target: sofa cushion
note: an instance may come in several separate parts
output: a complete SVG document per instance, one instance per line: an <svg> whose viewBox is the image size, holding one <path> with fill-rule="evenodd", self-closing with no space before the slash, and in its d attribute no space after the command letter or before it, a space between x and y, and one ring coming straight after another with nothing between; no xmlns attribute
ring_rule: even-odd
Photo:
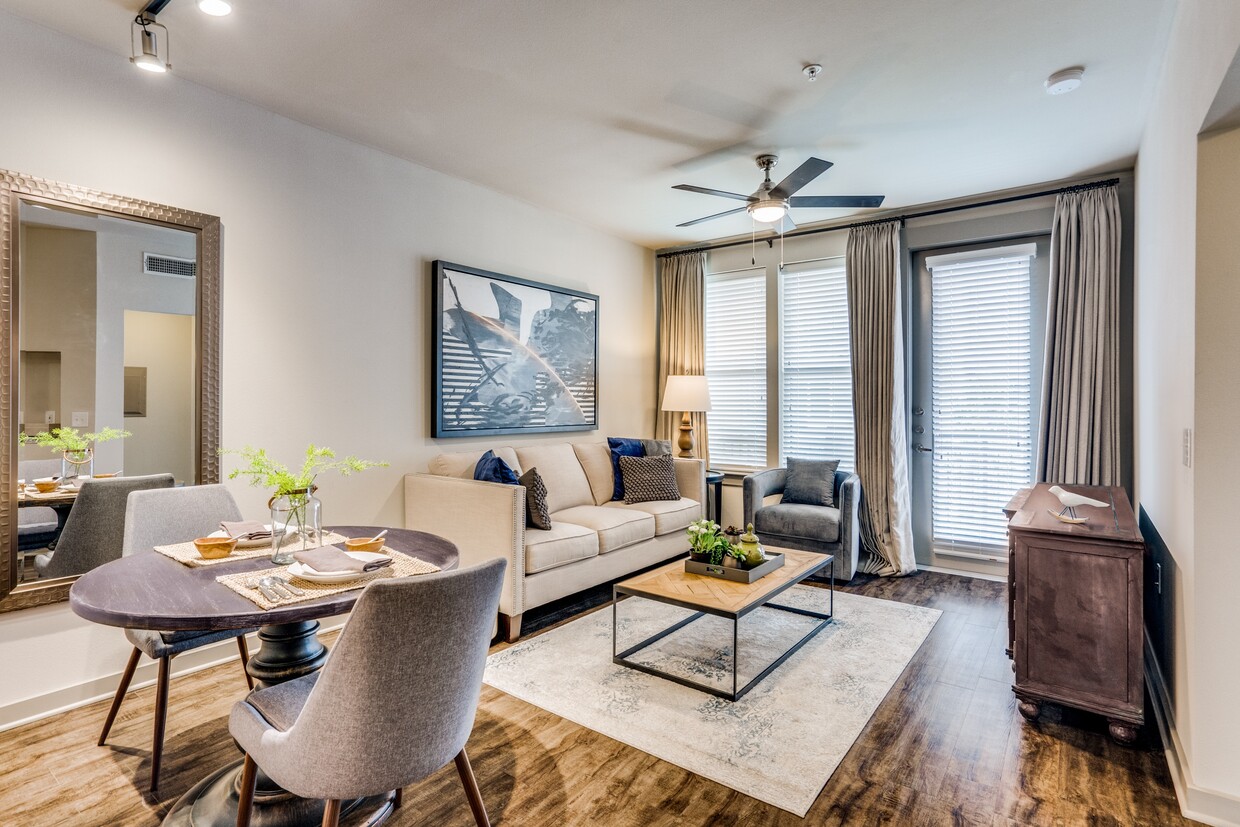
<svg viewBox="0 0 1240 827"><path fill-rule="evenodd" d="M518 476L508 464L491 450L487 450L475 465L474 474L474 479L481 481L514 485L518 484Z"/></svg>
<svg viewBox="0 0 1240 827"><path fill-rule="evenodd" d="M531 574L551 569L580 560L597 556L599 552L599 539L597 533L591 529L562 520L557 515L550 530L527 529L525 536L526 573Z"/></svg>
<svg viewBox="0 0 1240 827"><path fill-rule="evenodd" d="M612 500L624 500L624 485L620 462L620 458L624 456L635 457L645 457L645 449L641 439L608 437L607 442L610 450L613 473L613 489Z"/></svg>
<svg viewBox="0 0 1240 827"><path fill-rule="evenodd" d="M755 531L762 540L769 535L775 535L825 543L838 542L840 531L840 512L837 508L809 505L784 503L764 507L757 510L754 516Z"/></svg>
<svg viewBox="0 0 1240 827"><path fill-rule="evenodd" d="M589 482L571 443L555 443L518 448L516 454L522 468L537 467L548 489L548 506L555 520L555 511L576 506L593 504L593 496Z"/></svg>
<svg viewBox="0 0 1240 827"><path fill-rule="evenodd" d="M594 505L600 505L611 500L614 489L614 481L610 450L606 442L591 442L587 443L575 443L573 447L587 477L594 497Z"/></svg>
<svg viewBox="0 0 1240 827"><path fill-rule="evenodd" d="M429 474L467 479L473 479L476 465L483 453L476 450L471 451L457 452L439 454L428 463ZM522 472L521 465L514 450L510 447L504 446L492 449L495 455L501 459L519 476Z"/></svg>
<svg viewBox="0 0 1240 827"><path fill-rule="evenodd" d="M574 507L552 513L553 524L563 521L585 527L597 532L599 554L605 554L655 537L655 519L651 514L638 510L619 509L606 506L587 505Z"/></svg>
<svg viewBox="0 0 1240 827"><path fill-rule="evenodd" d="M652 501L628 505L622 502L610 502L604 507L641 511L651 514L655 521L655 536L662 536L686 529L690 523L702 516L702 506L696 500L685 498L673 501Z"/></svg>

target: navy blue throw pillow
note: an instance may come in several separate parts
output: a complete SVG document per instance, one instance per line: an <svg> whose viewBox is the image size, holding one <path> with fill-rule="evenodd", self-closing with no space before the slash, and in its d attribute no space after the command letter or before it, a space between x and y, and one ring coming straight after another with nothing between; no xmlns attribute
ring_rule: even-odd
<svg viewBox="0 0 1240 827"><path fill-rule="evenodd" d="M474 475L475 480L514 485L518 484L518 477L512 468L501 458L495 455L492 450L488 450L479 460L475 466Z"/></svg>
<svg viewBox="0 0 1240 827"><path fill-rule="evenodd" d="M613 469L613 501L624 500L624 485L619 460L621 456L640 457L647 456L642 439L618 438L609 437L607 441L610 449Z"/></svg>

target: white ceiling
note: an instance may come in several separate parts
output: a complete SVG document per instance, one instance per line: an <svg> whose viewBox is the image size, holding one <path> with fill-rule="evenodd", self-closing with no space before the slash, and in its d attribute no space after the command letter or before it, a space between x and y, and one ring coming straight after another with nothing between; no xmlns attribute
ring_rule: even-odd
<svg viewBox="0 0 1240 827"><path fill-rule="evenodd" d="M911 3L907 0L613 0L455 0L233 0L234 14L209 19L189 0L174 0L159 18L169 27L175 74L311 125L571 216L652 248L750 232L745 214L680 230L674 224L731 208L737 202L669 189L680 182L749 194L761 180L752 156L768 150L781 154L776 180L813 153L837 165L800 194L885 194L890 208L1110 170L1132 163L1161 59L1175 0L959 0ZM0 0L1 7L127 58L130 22L143 0ZM1077 64L1086 66L1085 84L1071 95L1048 97L1041 83L1050 72ZM802 225L848 214L831 210L797 210L793 215ZM800 71L810 61L825 65L823 77L809 84Z"/></svg>

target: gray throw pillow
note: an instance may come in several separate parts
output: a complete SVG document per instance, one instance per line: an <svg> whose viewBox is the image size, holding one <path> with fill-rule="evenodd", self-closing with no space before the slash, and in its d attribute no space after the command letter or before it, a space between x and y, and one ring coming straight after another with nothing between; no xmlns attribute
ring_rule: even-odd
<svg viewBox="0 0 1240 827"><path fill-rule="evenodd" d="M642 439L641 442L644 448L646 456L672 455L672 448L670 440L650 439Z"/></svg>
<svg viewBox="0 0 1240 827"><path fill-rule="evenodd" d="M629 504L654 501L672 501L680 499L671 455L659 455L650 457L637 457L621 456L619 460L624 486L624 503Z"/></svg>
<svg viewBox="0 0 1240 827"><path fill-rule="evenodd" d="M550 530L552 526L547 501L548 490L542 478L538 473L536 467L532 467L519 478L518 483L526 488L526 519L527 527L531 526L543 530Z"/></svg>
<svg viewBox="0 0 1240 827"><path fill-rule="evenodd" d="M835 507L834 494L834 478L840 460L818 460L798 459L789 457L787 461L788 473L781 502L831 507Z"/></svg>

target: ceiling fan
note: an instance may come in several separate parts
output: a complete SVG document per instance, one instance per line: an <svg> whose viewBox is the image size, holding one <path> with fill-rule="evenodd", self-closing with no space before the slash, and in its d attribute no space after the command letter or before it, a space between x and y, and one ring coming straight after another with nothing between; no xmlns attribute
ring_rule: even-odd
<svg viewBox="0 0 1240 827"><path fill-rule="evenodd" d="M778 162L778 156L771 154L763 154L756 157L757 166L765 173L764 181L752 195L745 195L686 184L674 185L674 189L713 195L746 202L746 206L740 207L682 223L675 226L686 227L747 210L755 221L766 223L783 222L794 230L796 226L788 215L789 208L870 208L880 206L886 196L794 196L795 193L833 166L831 162L812 157L808 159L779 183L774 185L769 172Z"/></svg>

